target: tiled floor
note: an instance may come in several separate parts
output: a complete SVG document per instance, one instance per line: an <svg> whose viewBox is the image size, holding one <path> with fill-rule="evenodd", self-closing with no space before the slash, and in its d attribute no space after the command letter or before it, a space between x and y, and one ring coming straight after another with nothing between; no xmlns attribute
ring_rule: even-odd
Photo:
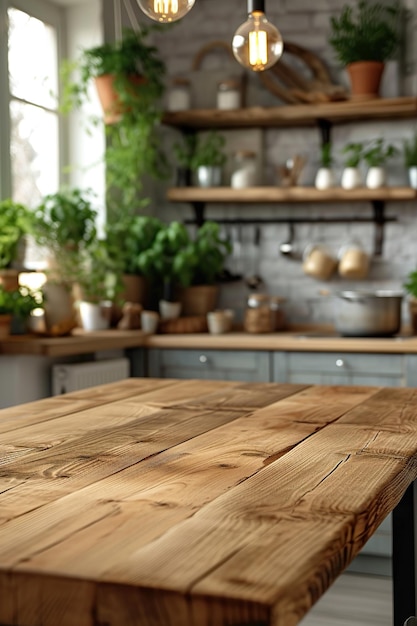
<svg viewBox="0 0 417 626"><path fill-rule="evenodd" d="M392 581L390 577L360 575L347 573L340 576L326 593L316 604L304 619L300 622L300 626L392 626Z"/></svg>

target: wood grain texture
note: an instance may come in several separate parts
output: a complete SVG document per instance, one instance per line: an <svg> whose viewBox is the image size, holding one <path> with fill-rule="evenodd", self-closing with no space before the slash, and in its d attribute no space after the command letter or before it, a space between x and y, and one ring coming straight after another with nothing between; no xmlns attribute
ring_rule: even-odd
<svg viewBox="0 0 417 626"><path fill-rule="evenodd" d="M0 623L12 626L166 626L296 625L350 562L417 476L417 391L412 389L144 379L132 379L97 388L94 393L78 392L62 398L1 411L0 484Z"/></svg>
<svg viewBox="0 0 417 626"><path fill-rule="evenodd" d="M302 104L272 107L252 107L231 111L227 111L215 109L205 110L200 109L178 112L168 112L164 114L163 120L165 124L177 127L201 129L208 128L231 128L308 126L316 125L318 119L326 119L332 122L339 122L381 119L402 119L415 118L417 114L417 97L401 97L399 98L381 98L368 101L356 101L352 100L314 104Z"/></svg>
<svg viewBox="0 0 417 626"><path fill-rule="evenodd" d="M338 187L322 190L311 187L277 187L260 186L241 189L236 189L228 187L215 187L211 188L195 187L182 187L167 189L167 199L172 202L200 202L247 203L275 203L348 202L368 202L373 200L394 201L411 201L417 199L417 191L409 187L386 187L375 189L362 188L347 190Z"/></svg>

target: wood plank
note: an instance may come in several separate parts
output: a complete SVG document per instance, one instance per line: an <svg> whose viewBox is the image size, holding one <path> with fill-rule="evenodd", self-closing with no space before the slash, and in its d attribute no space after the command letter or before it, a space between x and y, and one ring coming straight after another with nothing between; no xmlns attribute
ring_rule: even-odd
<svg viewBox="0 0 417 626"><path fill-rule="evenodd" d="M215 187L211 188L193 187L181 187L167 189L167 199L172 202L211 202L234 203L305 203L319 202L323 203L336 202L369 202L374 200L391 201L415 201L417 197L417 191L409 187L385 187L373 190L373 189L362 188L347 190L338 187L324 190L320 190L313 187L293 187L285 188L277 187L260 186L241 189L235 189L228 187Z"/></svg>
<svg viewBox="0 0 417 626"><path fill-rule="evenodd" d="M345 567L417 476L417 443L416 390L357 387L311 386L170 380L162 389L141 387L140 393L105 403L3 433L2 446L28 448L22 458L8 459L1 468L0 597L0 623L30 626L70 626L67 607L76 603L76 626L96 626L105 622L117 626L144 626L206 626L260 622L264 624L294 626Z"/></svg>
<svg viewBox="0 0 417 626"><path fill-rule="evenodd" d="M163 119L164 124L181 128L193 128L197 129L216 128L286 127L306 125L311 126L316 124L319 119L325 119L332 122L364 121L378 119L409 119L417 117L417 97L401 97L399 98L383 98L362 102L352 100L315 104L302 104L262 108L263 107L251 107L235 111L223 111L216 109L205 110L199 109L180 112L165 112Z"/></svg>

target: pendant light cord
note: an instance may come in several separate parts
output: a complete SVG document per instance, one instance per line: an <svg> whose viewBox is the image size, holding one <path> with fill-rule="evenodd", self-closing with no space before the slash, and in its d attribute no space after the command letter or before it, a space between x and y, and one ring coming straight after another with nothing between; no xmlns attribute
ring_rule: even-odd
<svg viewBox="0 0 417 626"><path fill-rule="evenodd" d="M114 16L115 38L117 42L122 39L123 28L122 25L122 13L121 0L114 0ZM130 22L134 31L140 32L141 28L130 0L123 0L123 4L128 16Z"/></svg>

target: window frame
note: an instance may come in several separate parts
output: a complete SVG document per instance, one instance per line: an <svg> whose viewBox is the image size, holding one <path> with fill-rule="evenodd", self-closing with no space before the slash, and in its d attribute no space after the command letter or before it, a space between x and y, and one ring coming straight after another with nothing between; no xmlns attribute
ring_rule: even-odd
<svg viewBox="0 0 417 626"><path fill-rule="evenodd" d="M11 96L9 87L8 58L8 21L7 12L11 7L24 12L50 25L56 29L57 39L58 66L65 55L66 45L65 30L64 9L57 6L45 0L0 0L0 117L1 121L0 128L0 199L10 198L12 194L12 173L10 151L11 128L10 111ZM60 115L58 115L58 123L59 143L58 147L60 184L64 184L63 167L68 158L67 126Z"/></svg>

